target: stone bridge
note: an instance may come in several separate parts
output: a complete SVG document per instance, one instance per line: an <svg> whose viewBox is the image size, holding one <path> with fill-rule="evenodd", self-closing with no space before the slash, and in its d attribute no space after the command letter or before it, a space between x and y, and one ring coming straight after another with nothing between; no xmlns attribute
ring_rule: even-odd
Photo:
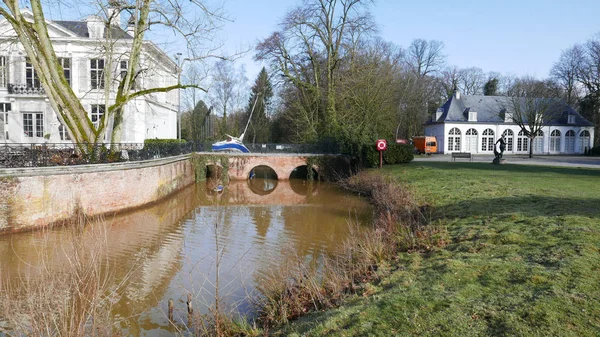
<svg viewBox="0 0 600 337"><path fill-rule="evenodd" d="M230 180L247 180L253 171L258 167L267 167L273 170L276 176L277 180L289 180L291 175L298 170L308 170L307 164L310 158L315 158L315 163L320 158L339 159L349 162L344 166L350 167L350 160L346 156L340 155L306 154L296 154L280 153L276 154L270 153L249 153L202 153L201 151L200 156L205 155L209 158L206 162L209 170L213 167L218 167L220 172L222 168L219 160L215 160L216 157L224 157L228 158L228 168L227 172ZM322 177L321 168L317 165L311 165L317 176Z"/></svg>

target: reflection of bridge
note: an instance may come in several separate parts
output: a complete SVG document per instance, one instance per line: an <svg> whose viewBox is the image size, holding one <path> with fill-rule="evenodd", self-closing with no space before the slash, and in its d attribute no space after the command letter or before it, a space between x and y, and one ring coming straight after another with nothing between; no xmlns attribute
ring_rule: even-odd
<svg viewBox="0 0 600 337"><path fill-rule="evenodd" d="M210 192L218 181L209 179L206 184L207 190L207 197L209 201L218 201L222 205L300 205L309 203L309 199L313 198L319 194L319 185L316 181L314 185L304 180L294 179L287 181L273 181L258 178L245 181L232 181L226 185L221 193ZM265 186L257 186L257 185L269 184Z"/></svg>
<svg viewBox="0 0 600 337"><path fill-rule="evenodd" d="M209 156L224 156L229 157L228 173L230 180L246 180L250 177L250 172L255 168L259 166L267 166L274 170L278 180L288 180L293 171L298 168L307 166L307 160L310 158L324 158L345 157L340 155L306 154L264 154L252 153L248 154L244 153L215 153L211 152ZM319 173L319 166L313 166L312 168ZM209 164L220 166L221 165L209 162ZM201 155L210 153L198 153Z"/></svg>

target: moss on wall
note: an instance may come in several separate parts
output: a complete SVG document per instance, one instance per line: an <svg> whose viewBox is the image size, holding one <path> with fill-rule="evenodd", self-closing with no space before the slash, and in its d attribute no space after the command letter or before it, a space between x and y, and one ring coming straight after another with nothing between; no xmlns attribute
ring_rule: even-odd
<svg viewBox="0 0 600 337"><path fill-rule="evenodd" d="M227 156L208 154L203 154L193 153L190 157L190 161L193 168L196 182L204 181L206 178L208 165L217 165L221 167L223 171L222 172L223 182L226 183L229 181L229 158L238 158L236 157Z"/></svg>
<svg viewBox="0 0 600 337"><path fill-rule="evenodd" d="M0 180L0 232L7 231L11 229L11 223L12 215L10 214L11 210L11 206L14 200L15 191L18 185L18 179L13 177L2 177Z"/></svg>

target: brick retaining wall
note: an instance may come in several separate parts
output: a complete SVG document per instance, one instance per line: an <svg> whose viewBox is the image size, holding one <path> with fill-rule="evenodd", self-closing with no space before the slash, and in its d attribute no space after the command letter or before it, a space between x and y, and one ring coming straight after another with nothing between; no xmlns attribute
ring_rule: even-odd
<svg viewBox="0 0 600 337"><path fill-rule="evenodd" d="M193 183L195 179L192 166L187 155L159 160L140 162L41 168L31 168L4 170L0 171L0 233L38 229L52 224L64 222L76 216L79 210L88 216L111 215L125 210L132 209L155 202Z"/></svg>

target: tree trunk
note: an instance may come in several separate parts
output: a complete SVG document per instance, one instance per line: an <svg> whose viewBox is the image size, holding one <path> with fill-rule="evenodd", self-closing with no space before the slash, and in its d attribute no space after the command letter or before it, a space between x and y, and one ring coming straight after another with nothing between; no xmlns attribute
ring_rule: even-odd
<svg viewBox="0 0 600 337"><path fill-rule="evenodd" d="M529 138L529 158L532 158L533 156L533 146L534 136L533 138Z"/></svg>

